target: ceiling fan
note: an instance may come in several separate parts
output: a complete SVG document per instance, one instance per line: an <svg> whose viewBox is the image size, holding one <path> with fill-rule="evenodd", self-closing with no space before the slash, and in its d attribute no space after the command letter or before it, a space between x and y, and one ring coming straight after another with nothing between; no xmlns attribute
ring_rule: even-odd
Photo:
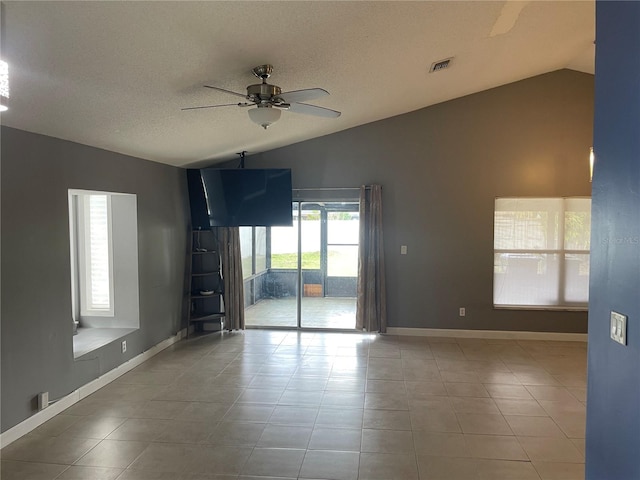
<svg viewBox="0 0 640 480"><path fill-rule="evenodd" d="M267 81L274 68L268 64L255 67L252 71L255 76L261 79L262 83L247 86L247 95L210 85L203 86L243 98L248 101L236 103L200 106L184 108L181 110L191 110L231 106L250 107L255 107L248 110L249 117L255 123L266 129L280 118L282 110L298 113L329 118L336 118L340 116L341 112L322 107L301 102L312 100L328 95L327 91L321 88L313 88L286 92L282 92L279 86L268 84Z"/></svg>

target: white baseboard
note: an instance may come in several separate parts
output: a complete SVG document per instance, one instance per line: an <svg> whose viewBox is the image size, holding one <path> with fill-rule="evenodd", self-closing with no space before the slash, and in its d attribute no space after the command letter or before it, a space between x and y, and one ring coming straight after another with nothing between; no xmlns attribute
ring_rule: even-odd
<svg viewBox="0 0 640 480"><path fill-rule="evenodd" d="M503 339L528 340L547 340L566 341L587 342L587 334L575 333L543 332L515 331L479 330L445 329L419 328L389 327L386 333L390 335L409 336L424 336L470 338Z"/></svg>
<svg viewBox="0 0 640 480"><path fill-rule="evenodd" d="M76 390L58 400L46 408L36 413L22 422L0 434L0 448L3 448L30 432L74 404L90 395L154 356L186 336L186 329L182 329L175 335L170 337L92 381L80 387Z"/></svg>

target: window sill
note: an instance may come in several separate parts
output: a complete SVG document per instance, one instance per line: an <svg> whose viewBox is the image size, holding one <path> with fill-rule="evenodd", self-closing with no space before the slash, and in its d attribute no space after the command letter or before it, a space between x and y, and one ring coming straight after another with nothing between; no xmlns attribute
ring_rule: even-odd
<svg viewBox="0 0 640 480"><path fill-rule="evenodd" d="M524 305L503 305L493 305L494 310L518 310L541 311L561 311L584 312L588 312L588 306L578 306L574 307L570 306L546 306Z"/></svg>
<svg viewBox="0 0 640 480"><path fill-rule="evenodd" d="M78 358L102 347L137 330L136 328L78 328L78 334L73 336L73 344L74 360Z"/></svg>

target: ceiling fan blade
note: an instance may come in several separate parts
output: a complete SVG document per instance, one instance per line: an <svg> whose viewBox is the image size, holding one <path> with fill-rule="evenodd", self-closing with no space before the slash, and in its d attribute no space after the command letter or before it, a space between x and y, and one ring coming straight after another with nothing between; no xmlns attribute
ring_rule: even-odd
<svg viewBox="0 0 640 480"><path fill-rule="evenodd" d="M213 105L201 106L182 108L181 110L183 111L188 110L203 109L220 107L235 106L246 107L250 105L252 105L248 103L245 102L241 103L223 104Z"/></svg>
<svg viewBox="0 0 640 480"><path fill-rule="evenodd" d="M310 89L306 89L300 90L281 93L277 97L288 103L308 101L323 97L329 95L329 92L321 88L312 88Z"/></svg>
<svg viewBox="0 0 640 480"><path fill-rule="evenodd" d="M216 90L244 98L246 98L246 94L244 94L232 91L218 87L208 85L204 85L204 87Z"/></svg>
<svg viewBox="0 0 640 480"><path fill-rule="evenodd" d="M303 103L291 103L290 107L287 110L292 112L329 118L336 118L340 116L341 112L322 107L307 104Z"/></svg>

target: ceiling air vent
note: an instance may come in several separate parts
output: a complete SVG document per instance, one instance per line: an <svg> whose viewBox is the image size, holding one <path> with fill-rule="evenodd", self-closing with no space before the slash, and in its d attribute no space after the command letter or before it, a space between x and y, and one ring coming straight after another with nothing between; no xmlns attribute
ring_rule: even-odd
<svg viewBox="0 0 640 480"><path fill-rule="evenodd" d="M429 70L429 73L431 73L439 71L445 69L449 67L453 57L435 62L432 64Z"/></svg>

